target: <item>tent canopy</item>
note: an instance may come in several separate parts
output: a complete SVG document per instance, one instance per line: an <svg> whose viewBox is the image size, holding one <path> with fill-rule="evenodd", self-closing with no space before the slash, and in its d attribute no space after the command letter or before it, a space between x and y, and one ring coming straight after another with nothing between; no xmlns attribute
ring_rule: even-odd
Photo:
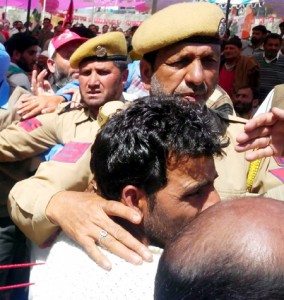
<svg viewBox="0 0 284 300"><path fill-rule="evenodd" d="M73 0L75 9L81 8L92 7L99 7L116 6L129 8L150 7L155 6L155 10L159 10L169 5L180 2L191 2L206 1L217 4L222 6L226 6L229 0ZM230 0L231 6L248 5L246 4L259 5L263 5L264 2L266 7L270 7L279 17L284 17L284 0ZM52 13L60 11L67 11L70 1L68 0L61 1L57 0L46 0L46 11ZM0 7L11 6L20 8L27 9L28 4L28 0L0 0ZM35 8L39 0L31 0L31 9Z"/></svg>

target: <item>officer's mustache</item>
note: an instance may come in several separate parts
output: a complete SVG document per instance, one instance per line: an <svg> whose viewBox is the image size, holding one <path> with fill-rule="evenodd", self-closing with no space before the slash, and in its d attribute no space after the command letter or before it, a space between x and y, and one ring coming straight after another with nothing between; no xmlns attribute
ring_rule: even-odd
<svg viewBox="0 0 284 300"><path fill-rule="evenodd" d="M184 85L180 87L176 90L174 94L179 95L192 95L190 94L199 95L203 95L207 94L208 88L205 82L203 82L203 83L199 85L189 84Z"/></svg>

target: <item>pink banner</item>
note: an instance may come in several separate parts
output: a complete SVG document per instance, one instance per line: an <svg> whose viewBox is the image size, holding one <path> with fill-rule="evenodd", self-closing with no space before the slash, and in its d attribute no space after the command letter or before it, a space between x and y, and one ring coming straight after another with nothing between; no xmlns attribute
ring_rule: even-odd
<svg viewBox="0 0 284 300"><path fill-rule="evenodd" d="M99 7L115 6L124 7L134 7L139 6L145 4L146 0L74 0L74 9L89 7L94 7L92 6ZM69 1L46 0L46 10L53 13L59 10L67 11L69 5ZM0 7L10 6L20 8L27 9L28 5L28 0L0 0ZM33 10L36 6L39 0L31 0L31 7Z"/></svg>

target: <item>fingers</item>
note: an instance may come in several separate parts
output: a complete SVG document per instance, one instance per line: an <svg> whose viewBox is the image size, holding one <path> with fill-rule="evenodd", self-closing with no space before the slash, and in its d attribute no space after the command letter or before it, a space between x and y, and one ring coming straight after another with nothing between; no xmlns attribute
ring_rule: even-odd
<svg viewBox="0 0 284 300"><path fill-rule="evenodd" d="M101 242L105 248L129 262L134 264L138 264L142 263L142 259L146 261L152 261L152 257L151 253L147 247L141 243L136 239L127 231L123 228L117 224L110 218L104 218L100 215L92 221L97 225L97 226L104 230L108 232L108 236ZM103 212L109 216L116 216L137 224L141 222L141 215L137 213L134 209L130 208L119 202L113 201L104 201L102 204Z"/></svg>
<svg viewBox="0 0 284 300"><path fill-rule="evenodd" d="M43 86L44 94L47 95L55 95L54 91L52 89L50 82L48 80L44 80L43 82Z"/></svg>
<svg viewBox="0 0 284 300"><path fill-rule="evenodd" d="M101 228L108 233L106 237L100 239L100 234L98 235L97 240L101 246L105 248L116 255L133 264L138 265L143 263L143 259L145 261L151 262L153 258L151 253L147 247L137 240L127 231L123 228L112 221L107 223Z"/></svg>
<svg viewBox="0 0 284 300"><path fill-rule="evenodd" d="M33 99L20 106L19 105L18 114L23 118L21 119L26 119L36 115L40 113L42 108L40 102L35 99Z"/></svg>
<svg viewBox="0 0 284 300"><path fill-rule="evenodd" d="M102 208L105 214L112 216L119 217L127 220L133 223L138 224L141 222L142 218L141 214L140 214L135 210L117 201L106 201L102 200L104 201L97 202Z"/></svg>
<svg viewBox="0 0 284 300"><path fill-rule="evenodd" d="M44 83L45 79L44 81L46 74L47 76L47 72L48 73L46 69L43 70L38 74L37 79L39 85L43 87Z"/></svg>
<svg viewBox="0 0 284 300"><path fill-rule="evenodd" d="M284 110L276 107L273 107L271 111L272 111L272 112L279 120L284 121Z"/></svg>
<svg viewBox="0 0 284 300"><path fill-rule="evenodd" d="M89 237L86 237L82 236L78 241L78 243L82 245L89 256L100 266L106 270L111 270L112 266L111 264L105 255L103 255L99 248L93 239Z"/></svg>
<svg viewBox="0 0 284 300"><path fill-rule="evenodd" d="M35 70L32 71L31 84L31 90L35 96L36 94L37 96L37 71Z"/></svg>
<svg viewBox="0 0 284 300"><path fill-rule="evenodd" d="M245 156L247 161L253 161L264 157L268 157L273 156L274 152L271 146L270 145L264 148L259 149L246 154Z"/></svg>
<svg viewBox="0 0 284 300"><path fill-rule="evenodd" d="M41 108L42 107L38 106L34 108L29 111L22 116L22 119L28 119L35 116L39 115L41 112Z"/></svg>
<svg viewBox="0 0 284 300"><path fill-rule="evenodd" d="M248 121L245 125L244 127L244 131L248 133L260 128L266 127L270 127L272 125L277 121L277 117L271 112L267 112L269 113L264 113L257 116L249 120Z"/></svg>
<svg viewBox="0 0 284 300"><path fill-rule="evenodd" d="M243 152L249 150L266 147L270 141L270 136L271 132L270 128L264 128L263 130L259 130L259 131L248 134L246 133L242 133L238 135L237 140L238 144L234 147L237 152Z"/></svg>
<svg viewBox="0 0 284 300"><path fill-rule="evenodd" d="M51 113L55 111L57 107L57 105L54 106L53 106L46 108L42 109L41 112L42 114Z"/></svg>

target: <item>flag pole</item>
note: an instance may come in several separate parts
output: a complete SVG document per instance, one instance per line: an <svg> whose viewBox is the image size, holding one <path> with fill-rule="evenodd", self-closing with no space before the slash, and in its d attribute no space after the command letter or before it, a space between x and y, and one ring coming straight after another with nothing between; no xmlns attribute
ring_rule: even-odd
<svg viewBox="0 0 284 300"><path fill-rule="evenodd" d="M93 0L93 3L91 17L91 23L94 23L94 19L95 7L95 0Z"/></svg>
<svg viewBox="0 0 284 300"><path fill-rule="evenodd" d="M26 31L29 32L30 15L31 5L31 0L28 0L27 16L26 25Z"/></svg>
<svg viewBox="0 0 284 300"><path fill-rule="evenodd" d="M230 0L227 0L226 13L226 17L225 21L226 23L226 29L228 29L228 22L230 10Z"/></svg>
<svg viewBox="0 0 284 300"><path fill-rule="evenodd" d="M41 20L42 22L45 16L46 10L46 0L44 0L43 3L43 7L41 15Z"/></svg>
<svg viewBox="0 0 284 300"><path fill-rule="evenodd" d="M157 1L159 0L152 0L152 7L151 14L154 14L157 10Z"/></svg>

